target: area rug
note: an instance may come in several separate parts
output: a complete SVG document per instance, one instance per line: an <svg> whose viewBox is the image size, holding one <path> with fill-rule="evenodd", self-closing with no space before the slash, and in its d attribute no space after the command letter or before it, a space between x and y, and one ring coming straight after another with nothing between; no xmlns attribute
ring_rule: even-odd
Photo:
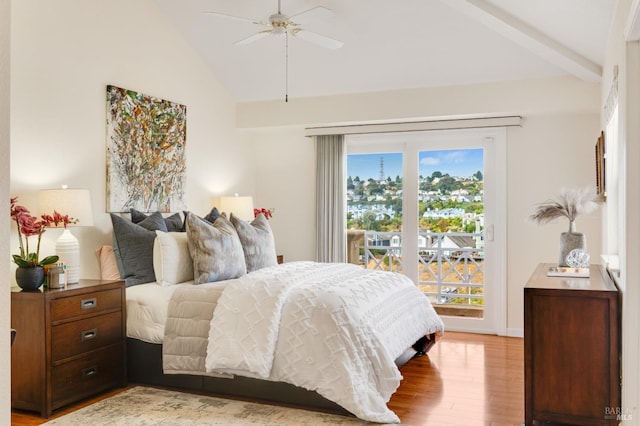
<svg viewBox="0 0 640 426"><path fill-rule="evenodd" d="M212 397L154 388L138 386L48 422L44 425L69 426L158 426L243 425L358 425L371 424L356 418L285 407Z"/></svg>

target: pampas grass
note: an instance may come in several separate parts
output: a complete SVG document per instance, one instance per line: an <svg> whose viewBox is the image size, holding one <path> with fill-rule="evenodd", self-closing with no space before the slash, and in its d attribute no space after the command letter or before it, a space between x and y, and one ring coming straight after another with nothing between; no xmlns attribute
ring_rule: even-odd
<svg viewBox="0 0 640 426"><path fill-rule="evenodd" d="M542 224L551 222L559 218L565 217L569 220L570 224L576 220L577 216L590 213L596 210L599 204L604 201L602 196L598 195L593 187L584 187L582 188L562 188L560 193L559 200L548 200L539 204L534 213L529 216L530 220L537 223Z"/></svg>

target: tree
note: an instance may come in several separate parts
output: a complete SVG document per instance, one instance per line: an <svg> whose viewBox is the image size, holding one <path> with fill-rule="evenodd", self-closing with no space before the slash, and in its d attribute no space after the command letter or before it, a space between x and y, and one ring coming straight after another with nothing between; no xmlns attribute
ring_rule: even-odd
<svg viewBox="0 0 640 426"><path fill-rule="evenodd" d="M447 174L441 178L437 185L437 187L441 193L449 193L456 189L458 189L459 185L457 181L452 177Z"/></svg>
<svg viewBox="0 0 640 426"><path fill-rule="evenodd" d="M397 198L393 200L391 205L393 210L396 215L399 215L402 211L402 200L401 198Z"/></svg>
<svg viewBox="0 0 640 426"><path fill-rule="evenodd" d="M380 230L380 226L379 221L376 220L376 217L375 213L371 211L366 211L363 215L362 221L363 229L373 231L378 231Z"/></svg>

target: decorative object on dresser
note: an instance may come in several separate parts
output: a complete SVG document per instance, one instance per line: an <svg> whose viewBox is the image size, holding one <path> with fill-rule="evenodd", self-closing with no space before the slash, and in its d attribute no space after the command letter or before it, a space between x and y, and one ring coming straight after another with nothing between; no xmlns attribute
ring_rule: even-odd
<svg viewBox="0 0 640 426"><path fill-rule="evenodd" d="M621 412L620 344L620 293L604 268L592 264L589 278L548 277L547 272L554 264L539 264L524 289L525 408L525 425L533 425L534 421L564 424L597 425L617 425L616 413Z"/></svg>
<svg viewBox="0 0 640 426"><path fill-rule="evenodd" d="M56 253L66 269L66 283L77 283L80 278L80 249L78 239L69 231L68 226L93 226L93 219L90 194L88 189L70 189L63 185L61 189L40 190L39 195L40 212L54 211L54 216L49 218L49 227L65 227L62 233L56 241ZM57 220L57 212L65 212L72 216L74 220Z"/></svg>
<svg viewBox="0 0 640 426"><path fill-rule="evenodd" d="M273 217L273 210L275 209L269 209L263 208L257 209L259 208L254 208L254 217L258 217L261 214L263 214L266 219L269 219Z"/></svg>
<svg viewBox="0 0 640 426"><path fill-rule="evenodd" d="M534 222L539 223L546 223L551 222L559 218L564 217L569 220L569 228L568 232L563 232L560 237L558 265L562 267L571 266L567 264L567 257L570 252L575 249L580 249L586 251L586 236L580 232L576 232L576 228L575 221L580 214L587 214L595 210L599 204L603 201L602 195L596 193L594 189L590 187L582 188L563 188L560 193L559 200L548 200L539 204L534 213L530 215L529 219Z"/></svg>
<svg viewBox="0 0 640 426"><path fill-rule="evenodd" d="M11 295L11 327L18 331L12 346L11 367L11 395L13 408L36 411L43 417L49 417L55 409L108 389L126 384L126 342L125 288L123 281L81 280L76 284L70 284L66 288L27 292L13 289Z"/></svg>
<svg viewBox="0 0 640 426"><path fill-rule="evenodd" d="M50 256L40 259L40 245L41 239L46 227L50 224L47 216L43 216L39 218L32 216L26 207L17 204L18 197L12 197L10 200L10 216L17 228L20 254L11 256L18 267L16 271L16 282L23 290L37 290L43 284L45 277L45 272L44 267L58 261L58 256ZM37 235L37 242L34 252L29 246L29 237ZM63 217L69 220L68 216Z"/></svg>

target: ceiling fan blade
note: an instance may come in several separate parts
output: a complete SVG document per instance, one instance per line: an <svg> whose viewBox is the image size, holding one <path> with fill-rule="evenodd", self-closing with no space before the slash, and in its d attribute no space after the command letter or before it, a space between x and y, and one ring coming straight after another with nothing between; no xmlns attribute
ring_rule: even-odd
<svg viewBox="0 0 640 426"><path fill-rule="evenodd" d="M238 21L251 23L259 25L269 26L270 24L269 23L248 18L240 17L216 12L208 11L204 11L205 14L213 15L214 16L221 17L226 19L230 19Z"/></svg>
<svg viewBox="0 0 640 426"><path fill-rule="evenodd" d="M296 30L292 31L292 35L302 40L310 42L329 49L337 49L343 46L343 42L315 33L301 29Z"/></svg>
<svg viewBox="0 0 640 426"><path fill-rule="evenodd" d="M234 44L237 45L243 45L248 44L263 38L270 35L272 32L272 30L265 30L254 34L250 36L235 42Z"/></svg>
<svg viewBox="0 0 640 426"><path fill-rule="evenodd" d="M331 10L321 6L317 6L317 7L301 12L290 17L289 19L300 25L304 25L313 21L324 19L334 16L334 12Z"/></svg>

